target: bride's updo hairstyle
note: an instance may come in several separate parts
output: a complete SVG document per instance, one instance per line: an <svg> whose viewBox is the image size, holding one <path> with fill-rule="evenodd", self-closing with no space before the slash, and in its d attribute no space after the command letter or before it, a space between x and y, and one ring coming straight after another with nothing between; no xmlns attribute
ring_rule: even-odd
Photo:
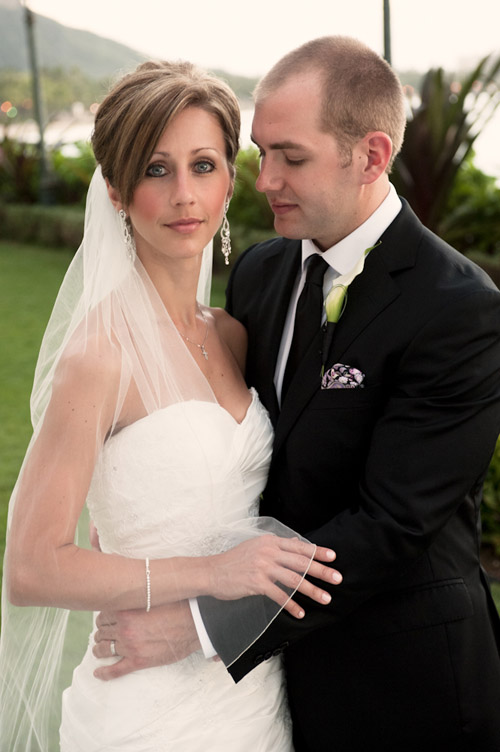
<svg viewBox="0 0 500 752"><path fill-rule="evenodd" d="M240 115L238 99L226 83L188 62L145 62L133 72L124 76L111 90L100 105L96 117L92 140L92 145L97 162L101 165L103 175L119 193L125 205L130 204L136 187L144 176L151 156L160 137L173 118L187 107L198 107L214 115L221 126L226 146L226 156L231 174L234 178L234 164L239 147Z"/></svg>

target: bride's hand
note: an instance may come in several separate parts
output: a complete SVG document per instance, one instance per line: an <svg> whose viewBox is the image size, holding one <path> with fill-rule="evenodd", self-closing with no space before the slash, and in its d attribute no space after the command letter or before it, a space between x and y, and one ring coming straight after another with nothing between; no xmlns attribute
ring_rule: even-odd
<svg viewBox="0 0 500 752"><path fill-rule="evenodd" d="M268 596L296 618L302 618L304 614L303 608L292 600L289 595L280 585L299 592L324 606L332 600L329 593L304 578L305 573L318 580L322 580L331 585L339 584L342 580L341 574L336 570L320 562L332 562L335 558L335 552L295 538L283 538L273 535L264 535L244 542L222 554L209 557L210 594L222 600L236 599L257 594Z"/></svg>

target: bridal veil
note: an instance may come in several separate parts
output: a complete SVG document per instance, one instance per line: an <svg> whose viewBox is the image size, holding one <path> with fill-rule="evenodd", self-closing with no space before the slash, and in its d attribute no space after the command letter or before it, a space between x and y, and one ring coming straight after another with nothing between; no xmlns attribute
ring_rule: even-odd
<svg viewBox="0 0 500 752"><path fill-rule="evenodd" d="M55 475L65 472L60 462L59 448L65 444L65 419L59 415L67 374L75 360L90 358L112 358L117 376L111 419L108 414L98 421L93 451L96 460L107 437L119 431L126 420L122 410L126 399L133 395L136 415L145 416L170 405L194 400L216 402L213 392L171 320L152 282L136 255L126 250L119 218L109 199L105 182L98 166L91 183L87 199L83 241L70 266L61 287L43 339L35 374L31 402L33 434L9 507L8 532L11 527L17 499L21 494L32 493L35 498L48 490ZM62 689L70 682L72 669L79 663L88 642L91 625L90 616L50 607L16 607L8 602L5 581L10 559L7 552L2 593L2 627L0 647L0 747L11 752L53 752L59 724ZM256 595L251 619L243 618L237 639L232 641L233 659L258 637L281 609L278 605ZM268 521L245 517L242 512L241 521L220 532L220 551L251 536L270 531ZM212 245L203 252L198 295L200 302L207 303L210 286ZM37 442L47 443L45 455L51 458L34 479L31 464ZM78 545L88 546L88 516L82 512L75 539ZM281 535L292 536L293 532L276 523L274 530ZM75 494L82 494L82 506L87 492L75 485ZM90 369L89 378L98 378L98 369Z"/></svg>

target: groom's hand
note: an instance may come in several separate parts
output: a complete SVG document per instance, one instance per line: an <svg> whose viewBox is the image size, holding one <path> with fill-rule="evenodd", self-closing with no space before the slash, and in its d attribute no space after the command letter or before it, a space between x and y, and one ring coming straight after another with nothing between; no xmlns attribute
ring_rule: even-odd
<svg viewBox="0 0 500 752"><path fill-rule="evenodd" d="M150 613L143 610L134 610L111 612L101 612L96 619L97 630L94 636L95 642L92 653L99 658L108 658L113 656L112 645L113 640L116 655L121 659L111 665L101 667L95 671L95 676L103 680L113 679L131 672L155 666L172 664L184 658L200 648L199 642L188 601L186 600L151 609Z"/></svg>

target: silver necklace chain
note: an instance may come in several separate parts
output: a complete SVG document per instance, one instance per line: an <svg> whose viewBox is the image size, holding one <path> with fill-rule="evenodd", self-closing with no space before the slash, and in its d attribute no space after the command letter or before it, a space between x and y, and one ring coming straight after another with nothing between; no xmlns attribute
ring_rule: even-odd
<svg viewBox="0 0 500 752"><path fill-rule="evenodd" d="M181 335L186 341L200 349L203 356L208 361L208 353L205 347L205 345L208 335L208 322L198 302L197 307L203 321L205 325L205 333L203 341L201 344L195 342L189 338L184 334L180 332Z"/></svg>

